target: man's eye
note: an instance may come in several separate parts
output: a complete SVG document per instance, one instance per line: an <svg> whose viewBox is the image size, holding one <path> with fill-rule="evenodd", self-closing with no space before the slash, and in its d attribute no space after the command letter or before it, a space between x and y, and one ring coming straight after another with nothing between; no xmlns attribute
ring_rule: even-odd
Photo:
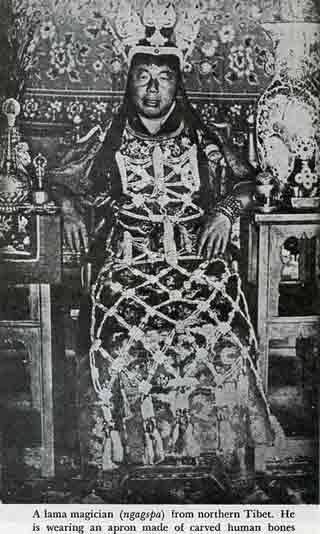
<svg viewBox="0 0 320 534"><path fill-rule="evenodd" d="M171 81L173 78L173 74L168 72L165 72L160 74L160 79L166 81Z"/></svg>
<svg viewBox="0 0 320 534"><path fill-rule="evenodd" d="M145 72L141 71L143 72L138 72L136 75L136 79L140 81L147 81L149 78L149 74L146 72Z"/></svg>

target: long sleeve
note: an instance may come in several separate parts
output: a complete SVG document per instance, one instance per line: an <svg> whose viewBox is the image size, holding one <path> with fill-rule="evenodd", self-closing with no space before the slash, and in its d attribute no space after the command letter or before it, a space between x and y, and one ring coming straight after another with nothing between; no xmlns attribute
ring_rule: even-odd
<svg viewBox="0 0 320 534"><path fill-rule="evenodd" d="M55 168L50 169L47 175L48 187L51 191L54 198L57 200L64 197L74 198L80 200L81 198L86 198L92 189L93 185L91 179L91 171L95 158L101 147L102 143L98 136L95 135L84 142L74 146L69 149L64 154L57 157L60 162Z"/></svg>
<svg viewBox="0 0 320 534"><path fill-rule="evenodd" d="M232 186L240 182L253 180L256 173L255 169L251 165L246 159L238 155L234 147L232 147L229 141L225 139L223 135L219 132L215 132L215 136L219 144L219 148L221 151L225 160L227 167L231 170L232 174Z"/></svg>
<svg viewBox="0 0 320 534"><path fill-rule="evenodd" d="M198 133L199 144L207 162L207 169L205 185L205 210L207 213L220 211L228 216L233 224L242 210L252 204L252 192L254 185L255 169L242 157L238 155L235 149L224 137L221 133L216 130L204 133L199 130Z"/></svg>

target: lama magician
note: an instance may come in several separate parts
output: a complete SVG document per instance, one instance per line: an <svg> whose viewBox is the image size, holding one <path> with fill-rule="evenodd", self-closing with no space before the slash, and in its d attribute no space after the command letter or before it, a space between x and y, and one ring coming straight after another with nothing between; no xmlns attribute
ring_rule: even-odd
<svg viewBox="0 0 320 534"><path fill-rule="evenodd" d="M216 468L218 461L220 477L236 492L253 485L255 468L253 451L256 445L271 443L274 438L274 421L265 397L257 369L257 344L239 274L230 260L229 241L232 226L244 210L252 204L255 170L235 154L220 132L205 125L186 95L182 78L183 52L175 43L171 28L152 27L148 22L144 37L128 53L129 69L126 90L121 107L98 142L90 146L80 165L70 159L52 173L56 196L62 208L66 241L73 247L88 246L87 231L82 212L83 198L90 199L95 212L95 228L91 236L88 256L93 267L93 274L88 305L83 305L80 319L79 358L81 370L79 374L81 455L85 468L109 472L142 467L150 469L170 465ZM232 177L227 195L220 195L215 162L223 156ZM86 185L85 195L74 189L80 169Z"/></svg>

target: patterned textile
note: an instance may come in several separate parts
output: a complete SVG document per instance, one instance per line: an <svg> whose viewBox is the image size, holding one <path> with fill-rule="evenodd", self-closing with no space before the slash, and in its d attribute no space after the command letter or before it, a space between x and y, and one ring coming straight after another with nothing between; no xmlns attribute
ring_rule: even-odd
<svg viewBox="0 0 320 534"><path fill-rule="evenodd" d="M109 470L121 464L196 463L211 455L220 458L228 475L234 480L246 480L251 469L248 460L248 450L257 442L264 443L272 437L269 412L255 368L256 342L239 276L222 258L206 261L197 254L198 231L203 212L198 199L201 182L197 162L197 147L186 137L183 122L173 134L155 138L138 134L128 126L124 132L121 147L116 156L122 182L123 200L114 209L116 223L107 240L107 259L98 276L92 292L92 308L90 360L94 387L97 395L90 422L93 428L88 446L89 463Z"/></svg>
<svg viewBox="0 0 320 534"><path fill-rule="evenodd" d="M14 0L13 5L25 8L17 21L17 28L25 28L28 14L36 13L41 18L41 24L34 36L27 55L32 61L33 75L28 83L29 88L69 91L76 91L80 97L83 88L89 88L91 92L124 90L127 72L127 63L123 51L136 20L142 13L147 0L109 0L72 0L67 3L63 0ZM243 92L261 91L266 85L272 73L273 63L272 44L264 32L260 22L280 19L279 5L269 0L260 0L253 2L242 0L235 3L231 0L204 0L197 5L191 0L178 0L173 3L184 32L178 32L178 42L184 34L192 34L194 19L200 18L197 39L185 64L186 86L190 91ZM49 111L59 114L59 104ZM168 4L160 0L159 4Z"/></svg>

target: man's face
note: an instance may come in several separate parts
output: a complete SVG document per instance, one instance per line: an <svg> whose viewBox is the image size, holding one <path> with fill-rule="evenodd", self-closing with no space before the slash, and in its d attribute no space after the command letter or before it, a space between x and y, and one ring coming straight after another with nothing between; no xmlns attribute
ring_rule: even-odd
<svg viewBox="0 0 320 534"><path fill-rule="evenodd" d="M171 67L165 64L161 65L151 62L140 62L132 67L130 88L132 100L136 108L138 113L147 118L159 118L166 115L170 108L176 96L177 88L177 74Z"/></svg>

